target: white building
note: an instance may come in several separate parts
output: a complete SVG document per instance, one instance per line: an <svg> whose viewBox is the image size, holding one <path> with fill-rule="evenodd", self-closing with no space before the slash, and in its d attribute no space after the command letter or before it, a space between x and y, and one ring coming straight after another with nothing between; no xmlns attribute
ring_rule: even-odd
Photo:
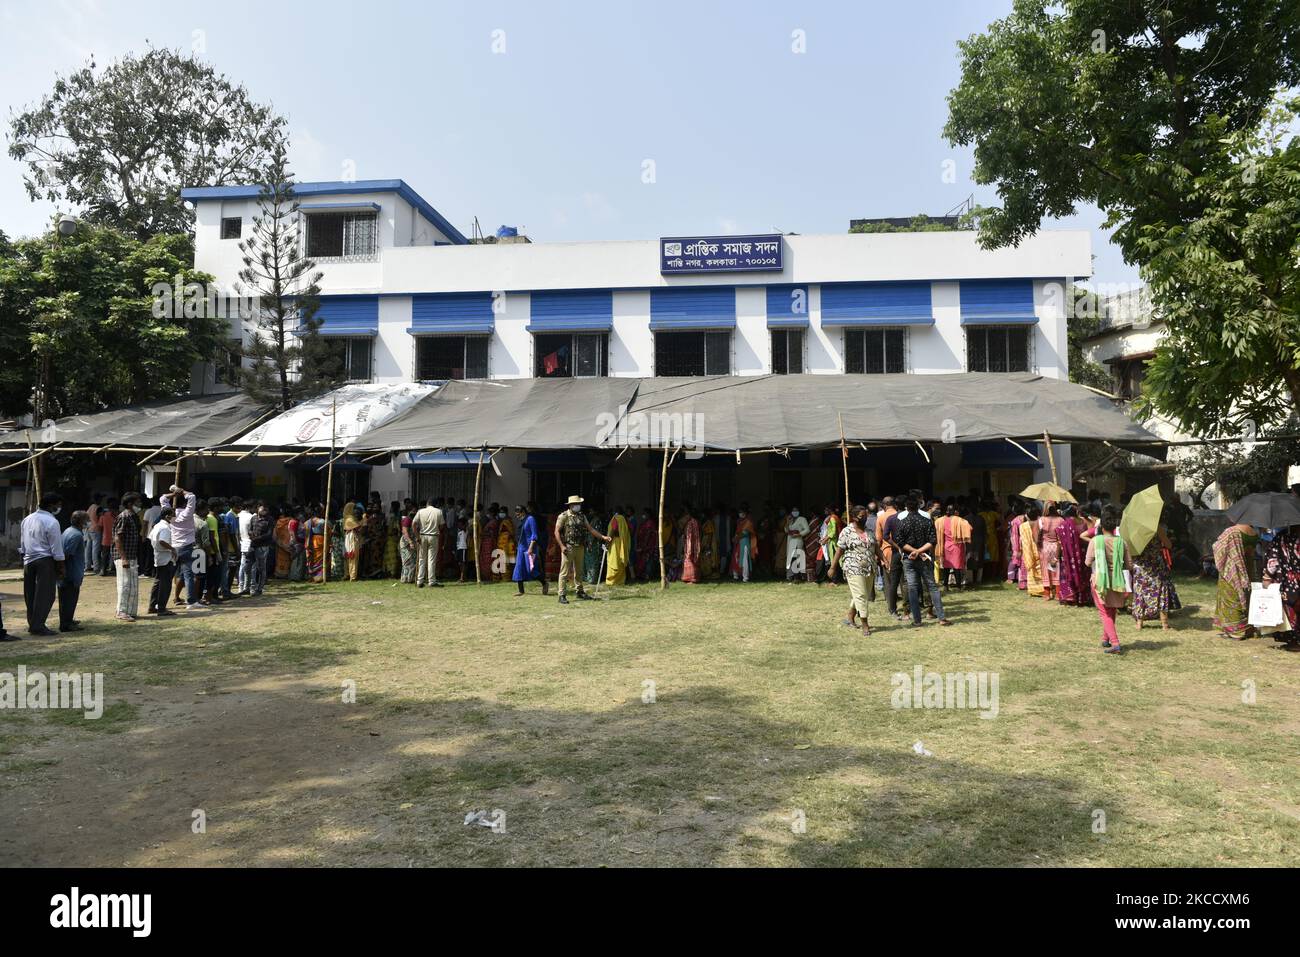
<svg viewBox="0 0 1300 957"><path fill-rule="evenodd" d="M1066 289L1092 272L1088 231L1044 231L1011 249L983 250L971 232L695 237L608 242L472 244L402 180L297 184L306 252L322 270L321 333L336 341L354 380L387 383L451 379L575 375L613 376L914 373L1023 372L1067 378ZM935 449L933 468L902 451L897 464L858 466L851 481L870 491L886 494L913 482L947 495L983 487L1002 495L1048 473L1013 448L952 447ZM234 290L242 260L238 245L258 214L257 187L194 187L181 193L196 209L196 268L213 275L222 292ZM740 469L740 478L704 480L692 495L826 501L832 498L837 461L831 469L812 462L798 481L764 469ZM491 493L510 501L546 497L565 484L592 487L579 458L514 462L506 453ZM401 459L369 476L372 487L399 497L415 487L404 472L449 464ZM230 369L207 368L197 377L195 392L229 388ZM450 493L463 486L463 475L423 479ZM1070 475L1069 448L1057 447L1055 460L1065 483ZM626 498L638 504L646 499L638 480L629 485Z"/></svg>

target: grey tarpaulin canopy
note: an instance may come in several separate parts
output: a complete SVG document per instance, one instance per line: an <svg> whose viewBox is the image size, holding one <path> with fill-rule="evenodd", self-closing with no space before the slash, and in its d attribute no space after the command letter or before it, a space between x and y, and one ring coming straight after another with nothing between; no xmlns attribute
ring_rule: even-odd
<svg viewBox="0 0 1300 957"><path fill-rule="evenodd" d="M1056 441L1103 441L1160 455L1160 440L1137 424L1107 398L1082 386L1040 375L963 373L935 375L769 375L740 377L535 379L450 383L397 419L368 433L352 447L354 452L493 447L525 449L651 447L680 443L713 451L752 451L779 448L825 448L840 444L840 416L848 443L896 444L988 441L992 439L1039 439L1045 431Z"/></svg>
<svg viewBox="0 0 1300 957"><path fill-rule="evenodd" d="M32 442L38 449L57 444L63 450L112 447L135 450L171 450L208 448L222 444L246 432L271 410L241 393L190 396L116 408L97 413L67 417L43 428L21 429L0 435L0 448L26 448L29 434Z"/></svg>

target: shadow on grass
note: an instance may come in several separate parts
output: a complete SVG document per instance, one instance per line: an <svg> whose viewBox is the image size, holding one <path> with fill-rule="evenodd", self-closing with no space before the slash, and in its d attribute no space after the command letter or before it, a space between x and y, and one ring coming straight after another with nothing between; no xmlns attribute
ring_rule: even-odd
<svg viewBox="0 0 1300 957"><path fill-rule="evenodd" d="M810 728L764 715L765 700L710 686L689 687L646 704L637 696L604 712L514 705L474 697L451 699L364 693L354 706L300 686L268 691L235 688L180 722L149 719L127 746L120 735L91 761L70 759L30 786L40 792L7 802L8 851L15 862L87 865L138 863L141 848L166 846L174 863L691 866L750 863L832 866L1052 864L1070 860L1090 842L1087 796L1067 777L999 772L960 761L914 755L906 735L889 749L814 744ZM504 810L508 829L500 834L462 823L466 812ZM187 823L194 807L208 814L208 834L190 835ZM790 822L802 813L807 833L794 834ZM67 794L74 781L81 801Z"/></svg>

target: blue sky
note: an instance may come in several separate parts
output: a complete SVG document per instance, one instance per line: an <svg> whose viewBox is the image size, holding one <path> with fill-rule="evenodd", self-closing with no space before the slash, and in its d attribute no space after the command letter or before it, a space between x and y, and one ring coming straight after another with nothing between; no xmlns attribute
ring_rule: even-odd
<svg viewBox="0 0 1300 957"><path fill-rule="evenodd" d="M223 3L0 0L0 102L7 114L47 92L56 73L75 70L93 53L101 63L151 43L189 50L199 43L207 60L289 117L297 178L339 180L350 162L358 179L402 177L467 234L475 215L487 232L502 224L518 225L536 241L646 238L696 232L844 232L851 217L945 213L973 194L977 203L993 204L995 192L971 183L971 156L944 143L945 96L958 80L957 41L1007 13L1011 0L941 0L923 5L878 2L692 3L483 2L471 3ZM14 236L44 228L52 207L30 203L20 183L20 164L0 157L0 229ZM1093 230L1097 282L1122 282L1137 278L1101 229L1102 214L1089 207L1054 225ZM803 31L807 52L792 52L795 30ZM654 161L655 182L642 182L646 160ZM955 164L955 182L943 181L946 161Z"/></svg>

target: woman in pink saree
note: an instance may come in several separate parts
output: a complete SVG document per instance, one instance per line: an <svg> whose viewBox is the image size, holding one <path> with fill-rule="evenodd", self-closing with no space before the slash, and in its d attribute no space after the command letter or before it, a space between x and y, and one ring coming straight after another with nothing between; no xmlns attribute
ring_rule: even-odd
<svg viewBox="0 0 1300 957"><path fill-rule="evenodd" d="M1086 546L1079 538L1084 527L1078 524L1076 507L1068 504L1061 507L1062 520L1057 531L1059 542L1059 566L1058 599L1061 604L1080 606L1090 604L1090 590L1089 575L1084 561Z"/></svg>
<svg viewBox="0 0 1300 957"><path fill-rule="evenodd" d="M682 562L681 581L685 583L698 583L700 574L700 567L701 529L698 521L692 513L689 508L684 508L684 514L685 520L682 533L682 547L681 556Z"/></svg>
<svg viewBox="0 0 1300 957"><path fill-rule="evenodd" d="M1023 512L1023 507L1019 502L1012 506L1011 517L1007 524L1008 538L1008 553L1010 557L1007 574L1007 581L1016 583L1020 589L1024 590L1027 586L1021 559L1021 546L1020 527L1025 520Z"/></svg>

